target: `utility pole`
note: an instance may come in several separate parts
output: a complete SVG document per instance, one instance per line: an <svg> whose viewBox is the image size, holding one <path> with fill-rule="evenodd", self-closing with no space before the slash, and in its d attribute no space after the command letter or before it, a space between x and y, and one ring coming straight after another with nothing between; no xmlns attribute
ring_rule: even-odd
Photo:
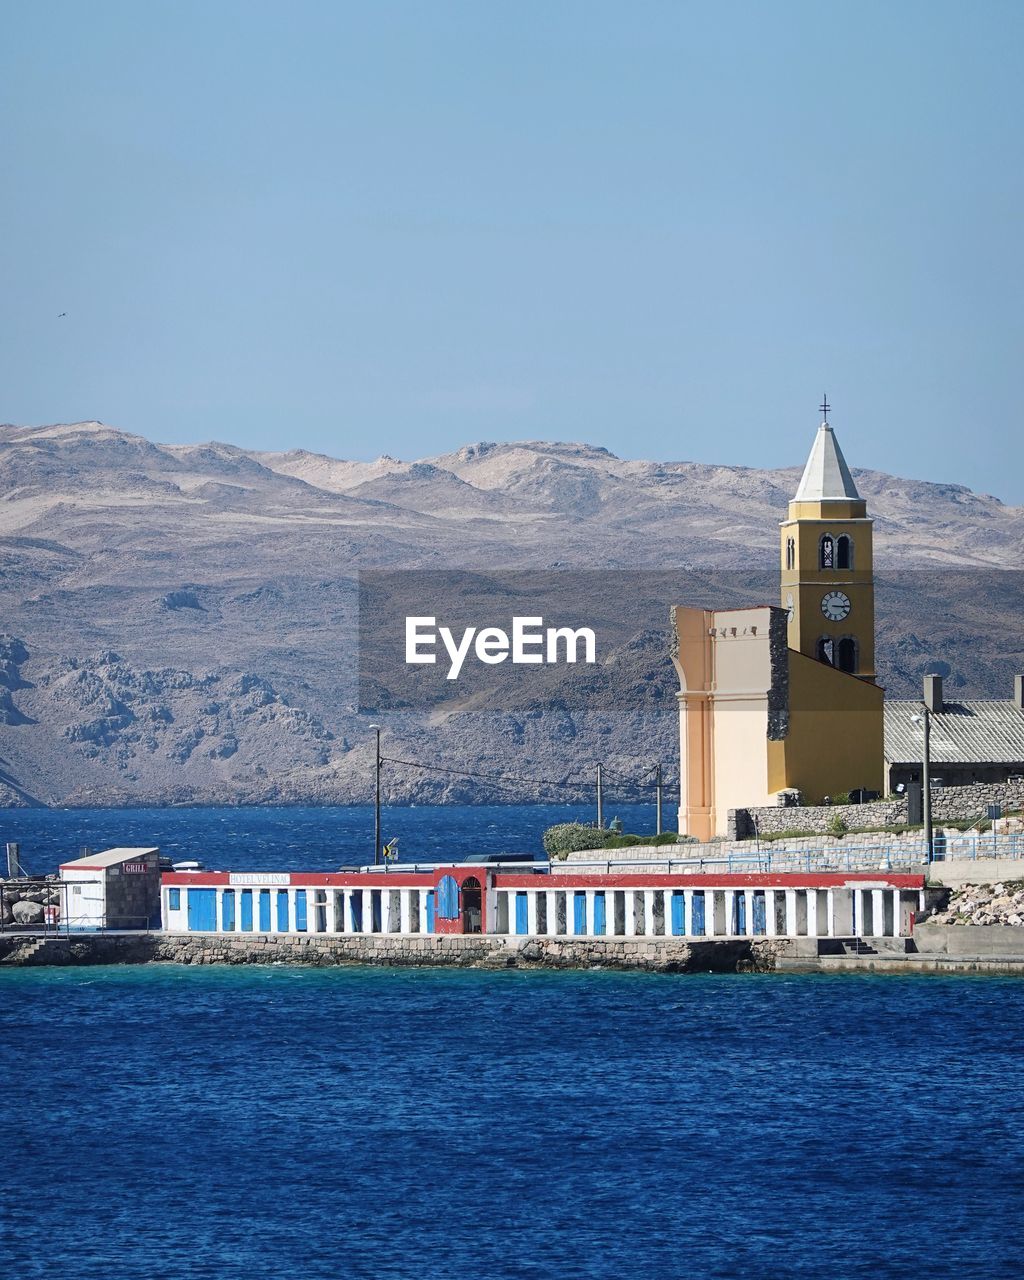
<svg viewBox="0 0 1024 1280"><path fill-rule="evenodd" d="M598 763L596 767L596 785L597 825L598 829L603 829L603 795L602 764Z"/></svg>
<svg viewBox="0 0 1024 1280"><path fill-rule="evenodd" d="M379 865L381 848L381 726L375 724L368 727L375 732L376 737L375 760L375 821L373 866Z"/></svg>
<svg viewBox="0 0 1024 1280"><path fill-rule="evenodd" d="M662 766L659 762L655 769L656 789L656 834L660 836L663 831L662 808L662 800L663 796L662 787Z"/></svg>

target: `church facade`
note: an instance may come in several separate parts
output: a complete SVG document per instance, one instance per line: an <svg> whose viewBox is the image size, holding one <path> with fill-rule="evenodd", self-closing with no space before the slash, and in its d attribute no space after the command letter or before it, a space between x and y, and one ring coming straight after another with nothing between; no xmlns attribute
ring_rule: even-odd
<svg viewBox="0 0 1024 1280"><path fill-rule="evenodd" d="M703 839L726 832L729 809L778 803L781 792L798 791L807 804L859 788L882 791L884 770L883 689L875 683L872 524L828 420L821 424L780 534L781 604L719 611L680 606L672 608L673 660L679 678L680 792L678 831Z"/></svg>

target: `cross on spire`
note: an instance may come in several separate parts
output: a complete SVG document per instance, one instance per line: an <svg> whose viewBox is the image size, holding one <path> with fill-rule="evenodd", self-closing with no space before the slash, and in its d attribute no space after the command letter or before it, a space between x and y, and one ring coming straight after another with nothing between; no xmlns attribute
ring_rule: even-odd
<svg viewBox="0 0 1024 1280"><path fill-rule="evenodd" d="M823 421L827 423L830 406L827 400L827 394L823 398L823 402L819 409L823 415Z"/></svg>

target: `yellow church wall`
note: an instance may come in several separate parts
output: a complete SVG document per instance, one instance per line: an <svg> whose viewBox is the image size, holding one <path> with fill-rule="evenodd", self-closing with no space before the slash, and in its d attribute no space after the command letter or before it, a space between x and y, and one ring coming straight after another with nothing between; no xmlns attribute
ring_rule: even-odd
<svg viewBox="0 0 1024 1280"><path fill-rule="evenodd" d="M817 803L823 798L861 787L883 791L883 690L877 685L858 679L791 649L789 655L789 728L786 738L768 744L769 790L773 793L788 787L800 790L808 803Z"/></svg>

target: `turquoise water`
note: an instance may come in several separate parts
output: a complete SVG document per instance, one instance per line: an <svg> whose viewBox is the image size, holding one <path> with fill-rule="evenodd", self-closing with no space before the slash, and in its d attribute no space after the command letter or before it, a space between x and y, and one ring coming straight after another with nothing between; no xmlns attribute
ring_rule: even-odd
<svg viewBox="0 0 1024 1280"><path fill-rule="evenodd" d="M374 818L372 806L341 807L282 807L19 810L0 811L0 842L19 842L23 865L32 874L47 874L83 850L156 845L176 860L199 859L211 868L331 871L342 865L361 865L373 860ZM542 832L557 821L594 821L593 806L417 806L384 808L381 835L385 843L397 837L400 861L461 861L474 854L526 851L541 853ZM642 833L655 831L655 806L609 804L605 811L606 821L620 815L626 830ZM666 827L671 827L675 817L666 803Z"/></svg>
<svg viewBox="0 0 1024 1280"><path fill-rule="evenodd" d="M1017 1277L1024 1274L1021 1057L1024 984L1015 980L938 977L667 976L603 973L178 968L153 967L0 971L0 1107L3 1113L3 1265L11 1277L145 1277L904 1277Z"/></svg>

